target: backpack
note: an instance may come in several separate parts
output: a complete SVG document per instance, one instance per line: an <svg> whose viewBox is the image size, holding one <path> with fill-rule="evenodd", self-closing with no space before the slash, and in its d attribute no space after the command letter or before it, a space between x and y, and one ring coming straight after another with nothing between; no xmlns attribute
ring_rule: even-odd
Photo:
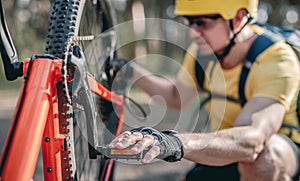
<svg viewBox="0 0 300 181"><path fill-rule="evenodd" d="M300 31L293 29L289 29L281 27L274 26L266 24L261 24L255 23L255 25L262 27L267 30L263 34L259 35L254 41L250 48L248 53L240 75L239 86L238 94L240 95L238 99L232 97L214 94L210 93L209 91L205 90L204 85L205 70L208 64L208 62L215 59L211 56L205 56L207 57L201 56L198 52L197 56L197 60L201 59L201 61L195 61L195 71L197 79L198 84L201 90L208 93L209 96L201 102L200 107L201 107L205 104L213 97L226 99L230 101L238 103L243 107L247 101L245 95L244 89L248 74L252 66L255 61L257 56L265 50L276 42L280 40L285 40L287 44L288 44L293 48L299 59L300 59ZM297 102L297 113L299 125L300 125L300 93L299 91ZM283 127L300 131L300 127L295 127L297 126L290 125L283 123L282 126Z"/></svg>

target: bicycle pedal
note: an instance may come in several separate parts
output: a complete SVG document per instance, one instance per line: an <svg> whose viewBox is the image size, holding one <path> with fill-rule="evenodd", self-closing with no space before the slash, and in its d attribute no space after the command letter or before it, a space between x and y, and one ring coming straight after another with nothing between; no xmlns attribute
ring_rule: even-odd
<svg viewBox="0 0 300 181"><path fill-rule="evenodd" d="M141 160L143 158L145 154L148 150L144 150L144 151L138 154L133 154L130 149L132 148L120 149L112 149L107 146L98 146L97 149L98 153L108 159L118 159L137 160Z"/></svg>

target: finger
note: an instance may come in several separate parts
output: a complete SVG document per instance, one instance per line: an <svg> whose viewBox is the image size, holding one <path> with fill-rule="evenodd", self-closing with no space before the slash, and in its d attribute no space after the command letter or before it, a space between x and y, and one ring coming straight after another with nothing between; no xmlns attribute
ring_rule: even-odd
<svg viewBox="0 0 300 181"><path fill-rule="evenodd" d="M139 141L143 139L144 135L140 132L134 132L131 134L135 135L137 140Z"/></svg>
<svg viewBox="0 0 300 181"><path fill-rule="evenodd" d="M108 146L111 148L116 148L121 149L126 148L130 146L143 139L143 137L142 133L138 132L130 133L132 132L124 132L122 135L113 140L113 142Z"/></svg>
<svg viewBox="0 0 300 181"><path fill-rule="evenodd" d="M152 145L153 145L153 144L155 141L154 137L150 135L145 135L142 140L138 141L132 148L131 151L132 149L132 153L137 154L141 152L147 148L148 147Z"/></svg>
<svg viewBox="0 0 300 181"><path fill-rule="evenodd" d="M126 148L137 143L139 141L143 139L143 137L142 133L135 132L135 133L124 137L119 139L117 143L116 144L117 148Z"/></svg>
<svg viewBox="0 0 300 181"><path fill-rule="evenodd" d="M120 135L113 139L109 145L110 148L115 148L116 144L125 137L127 137L132 134L130 131L124 131L124 132L120 134Z"/></svg>
<svg viewBox="0 0 300 181"><path fill-rule="evenodd" d="M152 148L146 153L144 157L141 161L143 164L149 163L160 154L160 148L157 146L152 146L154 147L150 147Z"/></svg>

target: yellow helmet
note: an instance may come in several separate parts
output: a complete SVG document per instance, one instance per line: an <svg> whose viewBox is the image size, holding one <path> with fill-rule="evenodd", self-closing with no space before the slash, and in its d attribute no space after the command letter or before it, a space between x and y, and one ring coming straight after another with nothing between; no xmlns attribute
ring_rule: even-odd
<svg viewBox="0 0 300 181"><path fill-rule="evenodd" d="M220 14L225 20L233 19L239 9L244 8L248 10L252 17L255 17L257 10L258 4L258 0L176 0L176 3L175 14L179 15L192 16L198 15L215 14Z"/></svg>

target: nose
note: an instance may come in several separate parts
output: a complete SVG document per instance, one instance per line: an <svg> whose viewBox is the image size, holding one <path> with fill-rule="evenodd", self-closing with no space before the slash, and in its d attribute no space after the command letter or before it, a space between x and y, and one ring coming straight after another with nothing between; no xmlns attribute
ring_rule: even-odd
<svg viewBox="0 0 300 181"><path fill-rule="evenodd" d="M191 25L189 31L189 37L192 39L198 38L200 37L198 36L203 37L203 32L200 27L198 27L195 23Z"/></svg>

